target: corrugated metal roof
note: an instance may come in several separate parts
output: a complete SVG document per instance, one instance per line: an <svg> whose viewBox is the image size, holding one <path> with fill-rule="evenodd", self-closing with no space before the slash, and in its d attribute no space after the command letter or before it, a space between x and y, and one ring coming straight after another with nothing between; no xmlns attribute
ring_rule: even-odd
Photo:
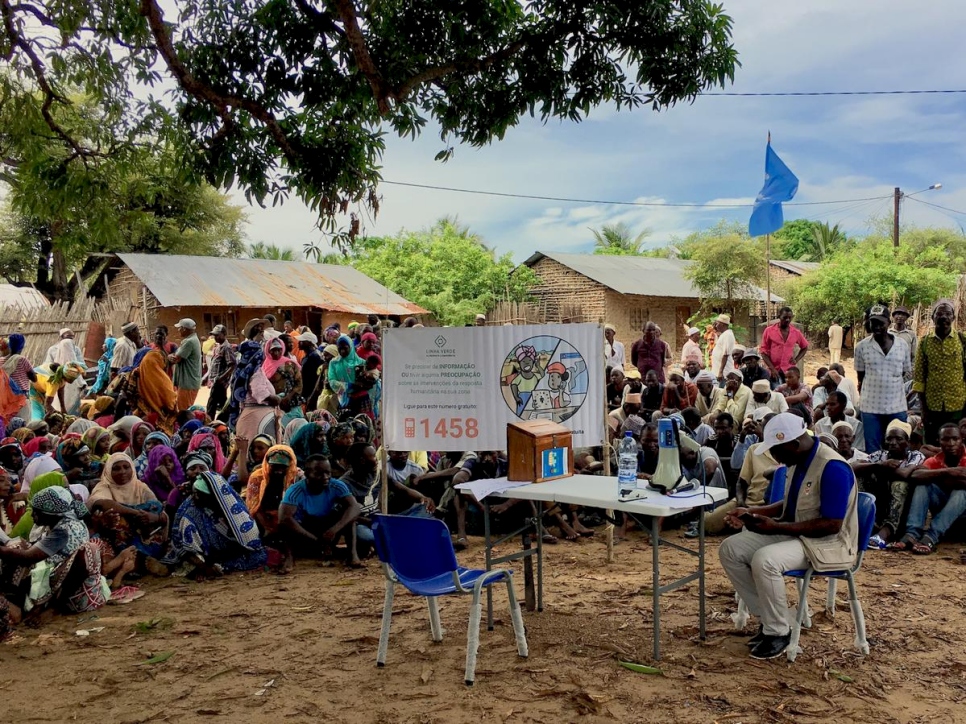
<svg viewBox="0 0 966 724"><path fill-rule="evenodd" d="M810 271L814 271L820 267L820 263L814 262L809 262L790 260L771 260L769 264L783 269L789 272L800 276Z"/></svg>
<svg viewBox="0 0 966 724"><path fill-rule="evenodd" d="M9 284L0 284L0 305L5 306L16 306L22 309L30 309L41 308L50 306L48 301L41 292L32 287L20 287Z"/></svg>
<svg viewBox="0 0 966 724"><path fill-rule="evenodd" d="M190 306L243 308L300 307L315 307L330 311L363 314L398 315L427 314L426 310L407 300L350 266L267 260L192 256L136 254L118 254L120 258L165 307L186 307Z"/></svg>
<svg viewBox="0 0 966 724"><path fill-rule="evenodd" d="M551 259L622 294L701 299L700 291L682 274L690 263L683 260L647 257L582 254L568 254L553 252L536 252L524 264L530 267L544 257ZM767 295L765 290L755 287L758 295L755 299L765 301ZM782 298L773 293L772 302L783 302Z"/></svg>

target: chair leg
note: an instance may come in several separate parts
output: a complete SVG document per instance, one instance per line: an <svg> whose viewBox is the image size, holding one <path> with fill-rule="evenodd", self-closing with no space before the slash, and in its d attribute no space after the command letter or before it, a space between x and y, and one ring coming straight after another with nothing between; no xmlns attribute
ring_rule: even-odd
<svg viewBox="0 0 966 724"><path fill-rule="evenodd" d="M837 580L834 578L828 578L828 589L826 601L826 615L834 619L835 611L836 592L837 586Z"/></svg>
<svg viewBox="0 0 966 724"><path fill-rule="evenodd" d="M386 582L386 591L379 644L377 656L377 666L381 667L385 666L391 620L394 591L394 583L387 579Z"/></svg>
<svg viewBox="0 0 966 724"><path fill-rule="evenodd" d="M811 580L812 575L812 571L807 571L804 579L800 581L799 594L799 600L796 618L792 626L790 642L786 650L786 657L789 662L794 662L797 656L801 651L799 644L802 625L807 613L807 598L808 586Z"/></svg>
<svg viewBox="0 0 966 724"><path fill-rule="evenodd" d="M441 627L437 597L427 597L429 610L431 634L433 642L441 642L443 638L443 631Z"/></svg>
<svg viewBox="0 0 966 724"><path fill-rule="evenodd" d="M857 649L864 655L869 655L870 649L866 635L865 623L863 610L857 596L853 575L849 574L847 580L849 588L850 604L851 610L856 631L856 637L854 643Z"/></svg>
<svg viewBox="0 0 966 724"><path fill-rule="evenodd" d="M519 656L523 658L528 658L528 646L526 638L525 628L520 607L517 602L512 580L512 575L507 577L507 585L511 616L511 619Z"/></svg>
<svg viewBox="0 0 966 724"><path fill-rule="evenodd" d="M464 681L467 686L472 686L475 679L476 662L479 645L480 627L482 615L481 590L478 588L474 588L470 611L467 635L467 648Z"/></svg>
<svg viewBox="0 0 966 724"><path fill-rule="evenodd" d="M731 618L737 630L741 630L745 628L749 619L749 612L746 603L736 594L736 600L738 604L738 609L736 613L731 614Z"/></svg>
<svg viewBox="0 0 966 724"><path fill-rule="evenodd" d="M803 590L807 591L807 587L803 584L803 579L797 579L796 578L799 592L800 600L804 602L804 617L801 619L803 628L810 629L812 626L812 621L809 607L807 599L807 595L802 595ZM810 581L811 576L809 576Z"/></svg>

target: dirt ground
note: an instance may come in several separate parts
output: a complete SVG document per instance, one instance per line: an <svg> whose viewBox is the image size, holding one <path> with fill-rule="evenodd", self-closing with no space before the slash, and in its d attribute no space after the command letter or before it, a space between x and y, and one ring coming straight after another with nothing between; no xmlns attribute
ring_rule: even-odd
<svg viewBox="0 0 966 724"><path fill-rule="evenodd" d="M748 658L744 634L734 631L728 615L735 610L733 592L717 561L717 540L709 542L707 641L698 640L696 583L663 597L661 677L621 669L617 659L651 663L650 546L645 535L636 532L616 549L617 562L607 565L603 537L546 547L545 612L525 613L530 659L517 658L503 590L495 595L496 628L482 631L476 686L462 684L468 599L443 599L444 642L432 644L423 600L399 592L386 668L374 666L384 583L376 561L360 571L302 561L288 578L260 572L198 584L175 578L144 581L145 597L127 606L110 606L94 614L54 617L38 628L21 628L14 639L0 647L0 687L7 721L183 722L248 720L254 722L563 722L890 722L965 721L959 705L966 699L966 623L963 618L964 587L957 546L942 546L938 555L914 560L909 555L872 551L857 581L873 652L863 660L852 647L854 631L842 585L834 620L816 612L813 628L802 635L803 652L796 661L755 662ZM691 559L676 551L662 552L665 576L687 572ZM482 539L471 539L471 548L459 557L464 565L482 564ZM812 611L823 611L825 582L813 585ZM105 627L82 638L76 630ZM161 653L171 656L158 664L147 661ZM668 536L691 546L674 529ZM522 599L522 575L516 575L517 590Z"/></svg>

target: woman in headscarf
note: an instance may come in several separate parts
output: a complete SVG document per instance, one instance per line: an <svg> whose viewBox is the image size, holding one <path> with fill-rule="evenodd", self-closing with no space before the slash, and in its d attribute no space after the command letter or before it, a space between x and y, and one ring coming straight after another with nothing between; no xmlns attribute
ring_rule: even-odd
<svg viewBox="0 0 966 724"><path fill-rule="evenodd" d="M229 427L233 428L239 437L251 439L257 434L265 418L280 401L262 370L265 356L261 345L250 338L240 344L238 350L240 357L234 373L229 419ZM250 334L254 334L258 327L253 327Z"/></svg>
<svg viewBox="0 0 966 724"><path fill-rule="evenodd" d="M49 472L56 471L63 471L51 454L47 453L38 456L29 461L26 465L22 479L20 489L21 493L29 491L31 485L36 478Z"/></svg>
<svg viewBox="0 0 966 724"><path fill-rule="evenodd" d="M320 455L329 456L329 450L326 437L327 428L321 424L312 422L301 427L295 434L290 442L291 447L295 454L299 466L303 467L308 458L314 455Z"/></svg>
<svg viewBox="0 0 966 724"><path fill-rule="evenodd" d="M356 376L359 368L364 368L365 362L356 352L351 340L347 335L341 335L338 340L336 345L339 355L330 362L327 371L327 378L329 387L338 397L339 410L349 407L350 396L354 391Z"/></svg>
<svg viewBox="0 0 966 724"><path fill-rule="evenodd" d="M102 474L101 480L91 493L88 503L93 513L113 511L118 515L117 526L104 534L116 551L122 551L129 546L134 546L142 557L158 558L167 539L168 523L163 507L149 487L135 477L132 462L125 453L115 453L110 456Z"/></svg>
<svg viewBox="0 0 966 724"><path fill-rule="evenodd" d="M0 560L3 570L1 585L3 593L0 602L0 638L9 630L9 626L20 619L22 610L36 612L50 604L74 613L94 610L104 605L107 599L101 585L100 556L96 547L91 545L87 527L82 519L88 515L84 504L73 499L66 487L55 484L37 493L31 502L33 521L37 527L44 529L32 545L24 541L19 545L0 546Z"/></svg>
<svg viewBox="0 0 966 724"><path fill-rule="evenodd" d="M0 366L7 377L7 384L11 395L20 406L17 410L0 411L0 415L8 420L15 415L27 405L27 397L31 387L31 383L37 378L30 361L22 353L25 346L25 337L20 334L11 334L8 339L9 353ZM14 400L8 401L8 407L12 407Z"/></svg>
<svg viewBox="0 0 966 724"><path fill-rule="evenodd" d="M200 450L205 452L214 460L214 473L224 469L225 463L225 458L219 442L213 433L209 432L201 432L200 430L192 436L188 445L188 453Z"/></svg>
<svg viewBox="0 0 966 724"><path fill-rule="evenodd" d="M167 362L162 352L150 349L130 374L124 389L124 394L130 404L133 413L143 419L154 419L157 428L169 434L174 433L177 416L177 394L174 389L172 380L167 374Z"/></svg>
<svg viewBox="0 0 966 724"><path fill-rule="evenodd" d="M116 339L112 337L108 337L105 341L102 347L102 355L97 364L98 374L91 389L92 394L97 395L103 392L106 388L111 379L111 362L113 358L113 353L116 343Z"/></svg>
<svg viewBox="0 0 966 724"><path fill-rule="evenodd" d="M11 433L12 437L17 440L22 448L28 442L36 437L35 433L27 427L22 427L15 430Z"/></svg>
<svg viewBox="0 0 966 724"><path fill-rule="evenodd" d="M183 482L174 488L168 496L165 505L165 509L170 519L174 520L176 514L181 505L190 497L192 484L202 473L209 472L214 464L212 459L206 452L197 451L188 454L183 460L184 478Z"/></svg>
<svg viewBox="0 0 966 724"><path fill-rule="evenodd" d="M6 472L7 476L15 490L19 489L20 481L24 472L25 462L23 452L19 442L13 437L6 437L0 441L0 464Z"/></svg>
<svg viewBox="0 0 966 724"><path fill-rule="evenodd" d="M31 483L27 497L27 506L23 515L9 535L14 538L18 537L27 540L35 524L32 513L32 502L34 498L40 491L53 486L59 486L66 489L68 485L67 478L61 470L55 470L36 477Z"/></svg>
<svg viewBox="0 0 966 724"><path fill-rule="evenodd" d="M70 424L65 431L65 435L74 434L81 436L90 429L97 427L96 423L90 420L83 418L75 418Z"/></svg>
<svg viewBox="0 0 966 724"><path fill-rule="evenodd" d="M290 447L283 445L275 445L268 450L260 468L250 475L246 489L245 500L249 512L258 524L263 536L267 539L278 532L278 509L284 492L298 479L298 471L295 453Z"/></svg>
<svg viewBox="0 0 966 724"><path fill-rule="evenodd" d="M355 428L351 422L344 422L333 427L328 431L327 440L331 457L330 461L332 470L332 476L338 479L350 469L347 457L348 450L355 443Z"/></svg>
<svg viewBox="0 0 966 724"><path fill-rule="evenodd" d="M65 474L69 483L81 485L88 491L98 482L104 465L97 461L93 461L90 448L83 442L82 438L72 436L66 438L57 445L54 458Z"/></svg>
<svg viewBox="0 0 966 724"><path fill-rule="evenodd" d="M378 338L376 334L370 331L362 335L361 342L356 350L359 357L365 360L370 356L378 352Z"/></svg>
<svg viewBox="0 0 966 724"><path fill-rule="evenodd" d="M153 448L160 445L173 447L172 440L164 433L159 431L155 431L148 434L144 439L141 454L135 459L134 463L135 475L140 480L144 480L148 463L148 457Z"/></svg>
<svg viewBox="0 0 966 724"><path fill-rule="evenodd" d="M262 370L274 389L279 401L278 405L286 415L283 419L283 426L296 417L302 417L301 404L302 381L300 367L294 359L288 356L284 341L280 337L266 342L264 360L262 364Z"/></svg>
<svg viewBox="0 0 966 724"><path fill-rule="evenodd" d="M48 454L52 448L49 438L45 436L37 437L36 436L24 444L23 448L28 464L32 461L41 456Z"/></svg>
<svg viewBox="0 0 966 724"><path fill-rule="evenodd" d="M110 432L98 426L94 426L83 433L81 440L85 443L91 452L91 459L96 461L102 464L106 463L109 453Z"/></svg>
<svg viewBox="0 0 966 724"><path fill-rule="evenodd" d="M79 378L85 371L83 366L75 362L62 365L55 364L44 365L35 369L35 378L30 385L29 396L31 407L31 415L34 420L43 419L46 414L53 411L53 402L56 397L60 404L61 409L67 410L65 399L64 388Z"/></svg>
<svg viewBox="0 0 966 724"><path fill-rule="evenodd" d="M164 445L158 445L152 449L148 457L148 462L143 480L152 491L159 501L167 501L172 491L184 482L185 475L176 453L172 448Z"/></svg>
<svg viewBox="0 0 966 724"><path fill-rule="evenodd" d="M96 398L88 414L88 418L95 422L100 427L107 429L114 424L115 420L114 412L116 404L114 397L103 395Z"/></svg>
<svg viewBox="0 0 966 724"><path fill-rule="evenodd" d="M140 421L131 427L130 445L125 451L132 460L138 458L143 452L144 441L150 433L155 432L155 427L148 422Z"/></svg>
<svg viewBox="0 0 966 724"><path fill-rule="evenodd" d="M260 538L258 529L238 495L222 476L206 471L194 481L190 498L183 503L179 509L174 523L172 537L174 557L195 567L192 577L198 580L220 576L224 573L255 570L265 565L268 556Z"/></svg>
<svg viewBox="0 0 966 724"><path fill-rule="evenodd" d="M295 435L297 434L298 430L308 424L308 420L304 418L296 418L288 423L285 427L282 440L283 443L291 445Z"/></svg>
<svg viewBox="0 0 966 724"><path fill-rule="evenodd" d="M44 419L48 426L48 435L55 436L60 436L65 430L67 418L61 412L51 412L46 415Z"/></svg>

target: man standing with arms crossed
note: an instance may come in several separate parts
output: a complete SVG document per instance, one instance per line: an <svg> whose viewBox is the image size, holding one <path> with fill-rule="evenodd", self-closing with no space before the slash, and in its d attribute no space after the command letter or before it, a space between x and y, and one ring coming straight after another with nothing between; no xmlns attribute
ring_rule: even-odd
<svg viewBox="0 0 966 724"><path fill-rule="evenodd" d="M759 349L762 360L769 371L773 382L773 388L779 384L784 384L786 370L797 365L805 356L808 346L808 341L800 331L791 324L794 316L793 311L787 306L779 310L779 324L767 327L764 331ZM799 350L797 355L793 352L796 345Z"/></svg>
<svg viewBox="0 0 966 724"><path fill-rule="evenodd" d="M715 320L713 327L717 335L711 355L711 372L717 380L720 386L724 386L725 379L728 374L736 369L732 357L736 344L735 336L731 329L731 317L726 314L721 314Z"/></svg>
<svg viewBox="0 0 966 724"><path fill-rule="evenodd" d="M186 410L194 405L202 381L202 356L201 345L196 333L196 325L193 320L186 318L179 321L176 326L182 336L182 342L177 351L168 358L170 363L174 365L173 384L177 391L177 408L179 412Z"/></svg>

